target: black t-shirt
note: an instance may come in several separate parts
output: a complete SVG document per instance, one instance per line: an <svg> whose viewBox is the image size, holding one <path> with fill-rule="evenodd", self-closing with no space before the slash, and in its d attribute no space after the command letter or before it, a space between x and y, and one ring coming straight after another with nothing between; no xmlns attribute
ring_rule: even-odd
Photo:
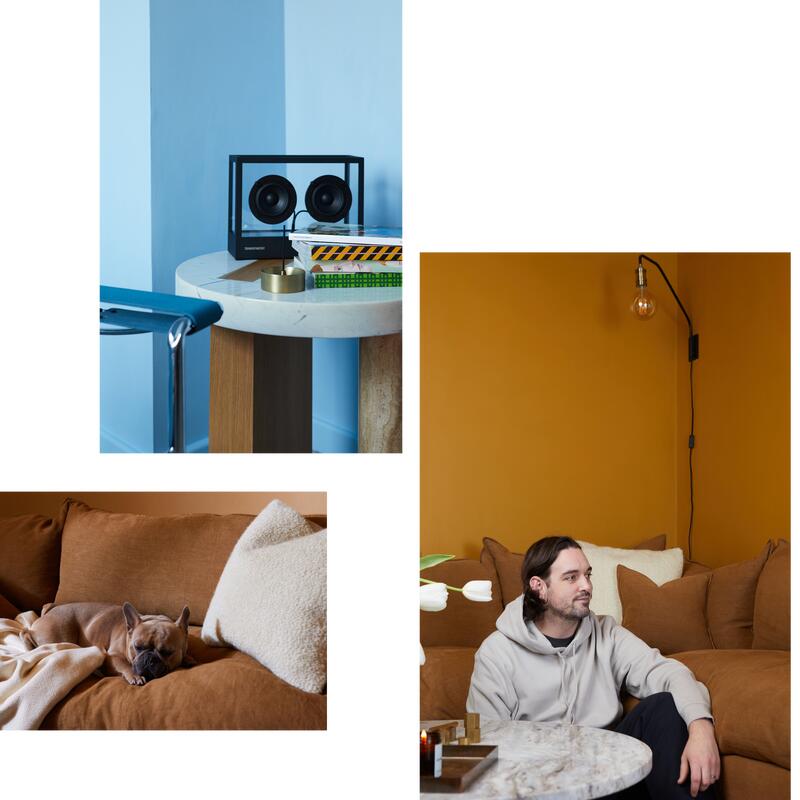
<svg viewBox="0 0 800 800"><path fill-rule="evenodd" d="M577 633L577 628L576 631L570 636L566 638L556 638L545 635L548 640L554 648L560 648L568 646L575 637Z"/></svg>

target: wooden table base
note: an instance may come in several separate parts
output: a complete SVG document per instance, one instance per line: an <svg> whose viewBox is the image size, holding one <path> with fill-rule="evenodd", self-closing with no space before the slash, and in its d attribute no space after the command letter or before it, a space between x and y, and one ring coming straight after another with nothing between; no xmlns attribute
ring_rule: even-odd
<svg viewBox="0 0 800 800"><path fill-rule="evenodd" d="M382 453L402 453L402 333L361 338L359 352L359 452Z"/></svg>
<svg viewBox="0 0 800 800"><path fill-rule="evenodd" d="M212 326L211 343L209 452L265 452L284 453L311 452L312 438L311 419L312 339L253 334Z"/></svg>
<svg viewBox="0 0 800 800"><path fill-rule="evenodd" d="M308 338L274 336L246 333L212 325L211 336L209 452L312 452L312 340ZM402 452L402 334L384 335L360 339L359 418L359 452Z"/></svg>

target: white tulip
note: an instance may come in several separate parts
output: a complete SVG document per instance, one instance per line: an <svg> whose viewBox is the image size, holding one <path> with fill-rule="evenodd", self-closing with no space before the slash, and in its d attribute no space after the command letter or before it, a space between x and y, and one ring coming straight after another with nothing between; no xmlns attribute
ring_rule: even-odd
<svg viewBox="0 0 800 800"><path fill-rule="evenodd" d="M447 589L445 583L432 583L430 584L424 584L419 587L420 591L420 609L424 611L438 612L446 608L448 595Z"/></svg>
<svg viewBox="0 0 800 800"><path fill-rule="evenodd" d="M473 580L466 583L462 588L462 593L468 600L476 602L490 602L492 599L492 584L490 580Z"/></svg>

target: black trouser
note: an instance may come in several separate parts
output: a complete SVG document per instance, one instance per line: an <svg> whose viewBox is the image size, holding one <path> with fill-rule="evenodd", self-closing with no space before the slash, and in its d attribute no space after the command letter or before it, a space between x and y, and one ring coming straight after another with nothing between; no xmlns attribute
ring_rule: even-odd
<svg viewBox="0 0 800 800"><path fill-rule="evenodd" d="M691 797L691 775L681 784L677 783L680 772L680 760L688 738L687 727L678 713L671 693L662 691L641 701L616 727L615 731L633 737L648 745L652 752L652 770L643 781L614 796L620 800L684 800ZM711 800L715 797L713 785L704 791L698 791L697 800Z"/></svg>

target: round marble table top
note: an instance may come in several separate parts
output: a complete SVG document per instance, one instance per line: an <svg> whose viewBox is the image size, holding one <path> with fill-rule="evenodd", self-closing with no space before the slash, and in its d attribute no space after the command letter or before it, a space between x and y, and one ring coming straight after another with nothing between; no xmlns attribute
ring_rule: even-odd
<svg viewBox="0 0 800 800"><path fill-rule="evenodd" d="M586 800L603 797L633 785L648 775L652 766L652 753L646 745L634 738L603 729L552 723L483 720L481 724L481 744L499 745L498 761L478 778L460 797L499 800L522 800L528 798L555 800ZM433 799L442 796L436 793L423 793L420 797ZM421 722L423 728L437 721ZM463 735L463 724L459 729L459 735Z"/></svg>
<svg viewBox="0 0 800 800"><path fill-rule="evenodd" d="M190 259L179 265L176 271L176 294L217 301L223 309L223 316L216 324L222 327L253 333L295 337L350 338L386 335L401 332L402 288L362 288L310 289L292 294L273 294L260 289L260 264L253 261L238 261L225 250Z"/></svg>

